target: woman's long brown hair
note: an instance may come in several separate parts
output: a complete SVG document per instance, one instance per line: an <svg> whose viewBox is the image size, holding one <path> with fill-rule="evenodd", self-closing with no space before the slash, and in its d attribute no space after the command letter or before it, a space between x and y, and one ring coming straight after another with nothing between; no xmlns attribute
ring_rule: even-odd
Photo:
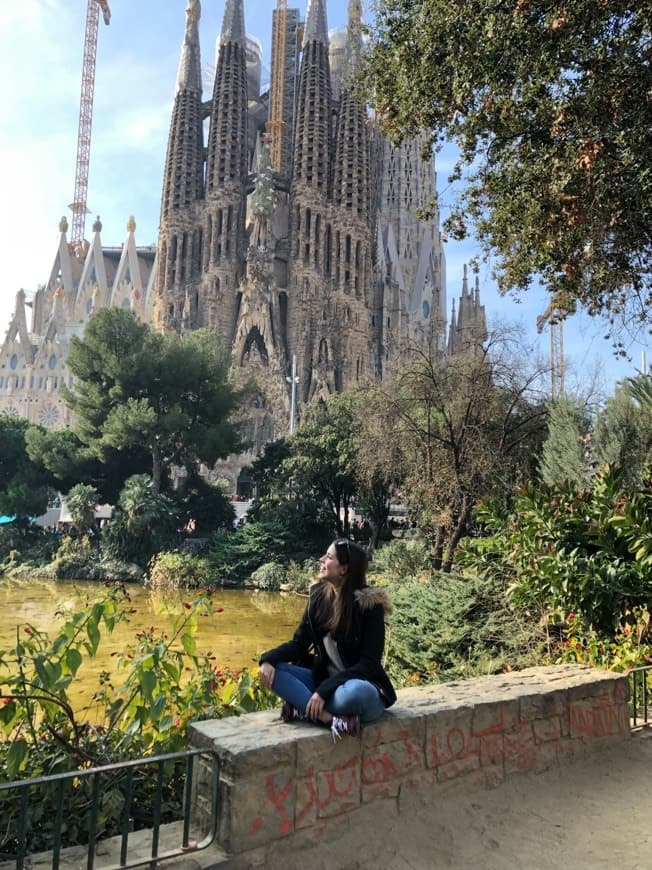
<svg viewBox="0 0 652 870"><path fill-rule="evenodd" d="M327 581L319 584L321 593L317 607L316 616L321 627L332 634L335 639L346 641L352 641L355 635L354 592L366 586L366 575L368 560L365 550L355 543L347 539L340 539L333 542L339 564L347 566L347 571L339 588Z"/></svg>

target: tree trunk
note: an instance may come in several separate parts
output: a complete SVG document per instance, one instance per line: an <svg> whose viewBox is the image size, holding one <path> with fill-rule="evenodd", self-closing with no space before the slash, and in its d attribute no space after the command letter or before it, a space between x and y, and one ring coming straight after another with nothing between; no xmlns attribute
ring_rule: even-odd
<svg viewBox="0 0 652 870"><path fill-rule="evenodd" d="M437 529L433 544L433 555L432 564L433 570L439 570L441 569L444 544L444 539L445 531L444 527L440 525Z"/></svg>
<svg viewBox="0 0 652 870"><path fill-rule="evenodd" d="M451 572L455 551L460 540L462 538L467 527L471 511L471 507L465 506L461 512L454 530L447 544L445 557L442 565L442 569L446 574Z"/></svg>
<svg viewBox="0 0 652 870"><path fill-rule="evenodd" d="M159 494L161 481L161 458L160 449L158 443L155 443L152 449L152 479L153 489L156 494Z"/></svg>

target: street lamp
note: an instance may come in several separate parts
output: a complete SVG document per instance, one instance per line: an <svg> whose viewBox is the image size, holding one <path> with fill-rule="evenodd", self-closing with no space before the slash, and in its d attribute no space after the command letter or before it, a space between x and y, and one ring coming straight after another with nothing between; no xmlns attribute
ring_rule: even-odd
<svg viewBox="0 0 652 870"><path fill-rule="evenodd" d="M286 377L286 381L291 384L291 403L290 426L289 433L293 434L295 427L296 397L296 388L299 381L297 374L297 355L293 353L292 362L292 373L291 377Z"/></svg>

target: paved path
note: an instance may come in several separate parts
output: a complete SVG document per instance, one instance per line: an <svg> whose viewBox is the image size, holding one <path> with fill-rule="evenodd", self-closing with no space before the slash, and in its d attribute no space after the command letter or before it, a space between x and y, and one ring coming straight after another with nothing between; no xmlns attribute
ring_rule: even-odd
<svg viewBox="0 0 652 870"><path fill-rule="evenodd" d="M639 733L616 751L610 751L560 771L515 777L492 791L454 794L444 805L426 812L417 812L412 823L406 826L403 817L394 829L386 826L381 849L372 848L366 857L364 846L358 842L355 859L351 843L340 842L333 863L322 865L340 870L359 868L398 870L438 870L445 867L461 870L604 870L652 870L652 733Z"/></svg>
<svg viewBox="0 0 652 870"><path fill-rule="evenodd" d="M265 870L300 870L455 870L648 870L652 870L652 732L640 733L619 747L563 769L514 777L495 789L487 791L451 791L441 805L427 809L416 806L411 823L403 816L390 822L384 817L381 826L345 830L335 844L307 844L298 852L287 852L281 840ZM259 865L226 862L225 868Z"/></svg>

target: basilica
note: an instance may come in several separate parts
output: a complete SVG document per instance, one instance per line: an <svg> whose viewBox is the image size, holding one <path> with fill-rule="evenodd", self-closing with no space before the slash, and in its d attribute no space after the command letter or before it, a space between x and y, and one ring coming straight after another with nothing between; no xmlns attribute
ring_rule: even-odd
<svg viewBox="0 0 652 870"><path fill-rule="evenodd" d="M245 30L245 0L226 0L212 94L203 99L199 36L200 0L188 0L162 189L158 247L136 247L134 219L129 220L124 245L115 249L102 247L99 218L90 241L76 248L67 242L64 218L51 274L31 299L19 290L13 317L0 352L0 409L55 428L70 425L69 413L58 396L58 385L72 382L65 363L68 343L100 306L127 306L160 330L186 331L205 327L232 350L234 376L255 385L246 414L246 436L254 452L289 430L291 409L348 388L381 382L412 348L428 349L445 363L446 355L468 349L486 336L486 324L477 284L470 289L465 269L458 306L447 326L446 269L438 218L420 220L420 209L435 201L436 181L433 155L425 157L421 138L393 147L351 86L362 49L360 0L349 0L347 27L328 31L326 0L310 0L305 15L281 1L271 15L272 55L269 87L263 87L261 44Z"/></svg>

